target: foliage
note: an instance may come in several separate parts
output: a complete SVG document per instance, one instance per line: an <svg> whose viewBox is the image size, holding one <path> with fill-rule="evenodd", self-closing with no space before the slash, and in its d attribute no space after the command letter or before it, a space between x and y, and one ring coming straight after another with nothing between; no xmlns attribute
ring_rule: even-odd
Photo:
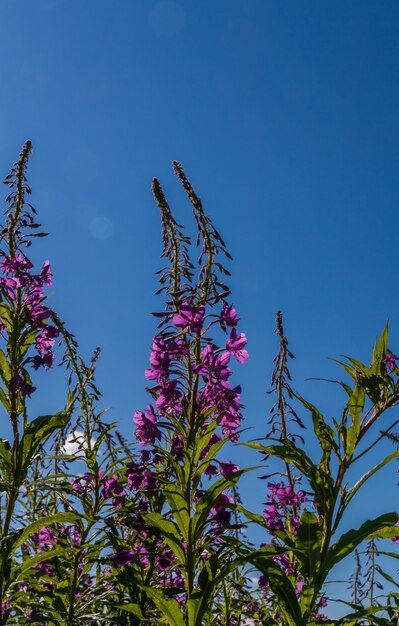
<svg viewBox="0 0 399 626"><path fill-rule="evenodd" d="M314 405L293 390L289 364L293 356L284 333L282 314L278 311L276 328L279 344L272 380L273 405L266 437L238 445L242 421L241 387L233 381L233 364L244 365L248 357L246 335L238 330L239 320L226 280L230 274L224 263L232 259L180 164L174 162L173 169L191 204L197 230L198 262L193 262L191 241L174 217L159 181L153 180L153 192L161 213L164 267L159 271L160 293L165 296L165 309L154 314L159 321L146 371L150 404L134 413L134 439L128 443L114 425L106 422L94 376L99 349L87 363L79 354L79 345L58 314L48 306L45 288L53 283L48 260L36 273L26 251L34 237L43 237L33 206L26 200L31 192L25 176L32 145L27 142L5 182L10 189L1 237L0 320L0 398L5 414L4 438L0 440L0 625L157 625L184 626L257 624L291 626L323 624L398 624L398 592L394 574L379 565L379 554L395 561L398 556L394 549L399 532L395 510L367 520L348 530L347 520L356 493L367 488L369 479L399 455L396 449L352 483L353 469L386 437L398 443L390 410L399 403L398 359L388 348L388 326L375 344L370 366L351 358L340 363L351 382L336 381L346 395L340 418L330 423ZM241 476L257 468L240 469L234 461L221 460L244 444L254 453L254 463L280 468L267 477L266 507L261 515L244 508L239 491ZM56 357L56 342L64 349L59 360L67 373L65 397L55 414L33 417L29 403L38 369L51 370ZM328 587L338 563L353 555L355 564L345 618L328 618ZM265 543L255 547L246 536L255 523L265 533ZM304 439L317 441L318 458L310 456ZM392 591L383 595L383 581ZM384 415L384 429L376 432Z"/></svg>

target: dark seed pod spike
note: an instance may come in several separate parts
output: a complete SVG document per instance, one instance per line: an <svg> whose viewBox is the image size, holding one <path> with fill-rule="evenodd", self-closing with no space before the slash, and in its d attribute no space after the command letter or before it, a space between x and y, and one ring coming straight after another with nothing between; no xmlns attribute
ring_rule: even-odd
<svg viewBox="0 0 399 626"><path fill-rule="evenodd" d="M221 264L216 262L217 256L222 252L227 258L231 258L226 249L224 241L213 225L212 221L205 213L203 209L202 203L187 177L181 164L173 160L173 169L184 189L192 206L195 219L197 224L198 233L196 245L200 246L202 240L202 245L199 260L200 267L199 282L197 286L198 296L201 303L208 301L213 305L223 298L219 288L223 288L224 296L231 291L224 285L219 282L219 274L225 274L227 273Z"/></svg>

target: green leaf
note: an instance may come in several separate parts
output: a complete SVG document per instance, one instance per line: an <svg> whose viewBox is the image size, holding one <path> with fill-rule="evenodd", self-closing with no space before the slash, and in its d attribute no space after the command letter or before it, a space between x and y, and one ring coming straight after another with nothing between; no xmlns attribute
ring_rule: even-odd
<svg viewBox="0 0 399 626"><path fill-rule="evenodd" d="M259 525L263 528L265 528L265 520L263 516L262 515L253 513L241 505L237 505L237 510L243 514L248 520L255 523Z"/></svg>
<svg viewBox="0 0 399 626"><path fill-rule="evenodd" d="M387 321L380 337L376 342L374 348L372 356L372 372L376 374L380 373L380 369L382 360L385 356L387 352L388 348L389 325Z"/></svg>
<svg viewBox="0 0 399 626"><path fill-rule="evenodd" d="M41 518L30 524L20 531L17 531L16 537L12 542L14 550L21 546L31 535L40 531L44 527L57 523L69 523L74 524L78 522L80 518L80 516L76 514L68 512L54 514Z"/></svg>
<svg viewBox="0 0 399 626"><path fill-rule="evenodd" d="M171 626L186 626L178 602L173 599L167 599L160 591L146 586L141 587L153 601L156 606L162 613L162 617L166 618Z"/></svg>
<svg viewBox="0 0 399 626"><path fill-rule="evenodd" d="M196 506L196 511L192 519L192 538L195 543L198 539L198 535L201 535L203 531L211 509L217 502L223 491L235 485L243 473L250 470L241 470L233 474L232 474L225 478L220 479L211 485L208 490L203 493Z"/></svg>
<svg viewBox="0 0 399 626"><path fill-rule="evenodd" d="M37 335L37 331L38 330L34 329L25 334L22 338L22 340L19 346L20 358L23 358L31 345L32 345Z"/></svg>
<svg viewBox="0 0 399 626"><path fill-rule="evenodd" d="M181 541L181 537L178 526L173 522L164 518L164 516L159 513L152 512L143 514L143 517L147 523L161 531L166 542L172 550L181 566L185 564L185 552Z"/></svg>
<svg viewBox="0 0 399 626"><path fill-rule="evenodd" d="M3 480L7 485L11 485L13 478L12 456L12 452L10 444L8 440L0 439L0 467L2 475Z"/></svg>
<svg viewBox="0 0 399 626"><path fill-rule="evenodd" d="M351 458L358 441L360 431L361 415L364 409L365 401L365 389L359 385L355 385L347 406L350 414L352 418L352 422L346 433L345 444L345 452L347 460Z"/></svg>
<svg viewBox="0 0 399 626"><path fill-rule="evenodd" d="M189 542L190 518L188 506L185 499L177 486L168 483L162 490L163 495L165 496L175 519L179 529L186 542Z"/></svg>
<svg viewBox="0 0 399 626"><path fill-rule="evenodd" d="M278 606L286 621L287 626L300 626L302 623L302 615L294 587L290 579L271 558L259 555L257 551L248 556L248 560L254 564L257 569L259 569L266 578L275 597Z"/></svg>
<svg viewBox="0 0 399 626"><path fill-rule="evenodd" d="M56 549L44 551L31 558L29 558L20 563L16 569L16 576L18 576L30 569L36 564L46 560L50 560L55 557L65 555L67 555L67 548L56 548Z"/></svg>
<svg viewBox="0 0 399 626"><path fill-rule="evenodd" d="M366 521L357 530L353 529L342 535L336 543L329 549L326 560L326 572L331 571L332 567L348 555L363 541L373 538L384 538L395 537L398 533L398 529L395 525L398 519L398 514L393 512L382 515L375 519Z"/></svg>
<svg viewBox="0 0 399 626"><path fill-rule="evenodd" d="M2 320L6 326L8 332L11 332L12 328L12 324L11 313L9 308L4 302L0 302L0 316Z"/></svg>
<svg viewBox="0 0 399 626"><path fill-rule="evenodd" d="M133 614L141 620L144 620L145 618L143 614L139 605L138 604L128 603L130 604L122 605L116 605L115 608L124 611L128 612Z"/></svg>
<svg viewBox="0 0 399 626"><path fill-rule="evenodd" d="M210 593L206 594L202 591L195 591L186 603L187 609L188 626L204 626L207 624L211 624L211 617L209 603Z"/></svg>
<svg viewBox="0 0 399 626"><path fill-rule="evenodd" d="M330 474L330 470L329 465L330 461L331 451L333 449L337 451L337 446L335 440L335 434L333 430L325 421L323 416L317 408L298 394L294 394L297 399L302 403L304 407L310 411L312 416L313 426L315 434L323 451L320 467L326 474Z"/></svg>
<svg viewBox="0 0 399 626"><path fill-rule="evenodd" d="M3 350L0 349L0 375L6 387L9 380L10 382L11 376L11 372L9 364L6 356Z"/></svg>
<svg viewBox="0 0 399 626"><path fill-rule="evenodd" d="M0 401L8 413L12 412L11 411L11 407L7 396L4 390L0 387Z"/></svg>
<svg viewBox="0 0 399 626"><path fill-rule="evenodd" d="M312 512L305 509L301 516L297 534L294 541L295 549L295 555L299 562L299 569L305 580L311 584L316 579L320 566L320 558L322 542L322 534L317 516Z"/></svg>
<svg viewBox="0 0 399 626"><path fill-rule="evenodd" d="M32 459L36 452L56 430L65 426L69 418L66 412L62 411L54 415L47 415L38 417L29 424L21 440L19 465L24 475Z"/></svg>

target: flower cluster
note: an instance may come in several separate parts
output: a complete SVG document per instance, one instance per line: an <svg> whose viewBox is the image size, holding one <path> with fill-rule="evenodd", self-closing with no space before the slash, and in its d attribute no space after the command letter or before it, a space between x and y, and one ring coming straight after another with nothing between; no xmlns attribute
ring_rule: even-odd
<svg viewBox="0 0 399 626"><path fill-rule="evenodd" d="M282 483L268 483L269 494L266 502L267 507L263 512L266 526L269 531L287 531L287 520L289 521L291 533L296 534L299 526L299 516L296 514L303 503L308 500L306 493L301 490L296 492L292 486Z"/></svg>
<svg viewBox="0 0 399 626"><path fill-rule="evenodd" d="M221 313L217 319L221 329L226 332L228 326L232 328L224 346L219 347L207 339L206 331L216 323L211 321L208 327L204 329L207 318L205 305L195 305L187 300L180 304L177 313L172 316L172 327L163 330L154 338L150 358L150 368L145 371L146 380L156 381L156 386L150 390L155 400L155 406L150 403L145 411L136 411L133 420L136 425L135 434L141 446L154 444L162 439L161 418L180 417L186 406L193 402L193 389L195 389L195 405L202 414L213 410L213 419L218 421L224 436L237 440L241 417L241 386L231 386L230 379L232 371L228 366L232 356L242 365L248 359L248 353L245 348L247 341L245 334L237 332L238 315L235 309L224 301ZM174 445L181 448L183 441L174 439Z"/></svg>
<svg viewBox="0 0 399 626"><path fill-rule="evenodd" d="M383 362L388 370L393 371L396 369L396 361L397 361L399 357L394 354L388 349L383 360Z"/></svg>
<svg viewBox="0 0 399 626"><path fill-rule="evenodd" d="M45 261L38 275L31 272L33 266L28 258L19 253L15 258L4 256L0 266L4 276L0 278L0 293L2 297L17 313L25 317L25 322L36 331L35 341L36 355L30 359L34 368L38 369L40 367L49 368L53 365L54 355L52 349L59 334L59 330L48 322L53 312L45 305L44 286L52 286L52 275L49 260ZM20 387L24 395L30 395L33 389L25 390L21 381L12 381ZM8 327L2 319L1 329L3 333Z"/></svg>

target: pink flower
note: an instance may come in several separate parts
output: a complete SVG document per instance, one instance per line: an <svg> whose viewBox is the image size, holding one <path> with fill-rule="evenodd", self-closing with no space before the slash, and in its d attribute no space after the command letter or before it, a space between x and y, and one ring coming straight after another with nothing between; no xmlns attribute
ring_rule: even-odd
<svg viewBox="0 0 399 626"><path fill-rule="evenodd" d="M225 477L232 474L236 473L240 470L239 466L230 461L228 462L220 462L219 464L220 470L223 476Z"/></svg>
<svg viewBox="0 0 399 626"><path fill-rule="evenodd" d="M136 411L134 414L133 420L137 425L135 432L136 437L139 439L140 445L146 445L150 443L154 443L155 439L161 440L161 433L157 426L157 419L153 407L149 404L147 409L144 413L141 411Z"/></svg>
<svg viewBox="0 0 399 626"><path fill-rule="evenodd" d="M202 305L195 307L188 302L185 302L180 305L180 309L178 314L174 315L172 321L175 326L185 329L190 330L194 333L199 333L202 327L205 315L205 307Z"/></svg>
<svg viewBox="0 0 399 626"><path fill-rule="evenodd" d="M237 331L234 327L231 332L230 338L226 341L226 348L227 354L231 353L240 363L244 364L248 357L248 352L244 348L247 342L247 339L244 333L238 335ZM222 357L226 358L226 352L222 353Z"/></svg>

